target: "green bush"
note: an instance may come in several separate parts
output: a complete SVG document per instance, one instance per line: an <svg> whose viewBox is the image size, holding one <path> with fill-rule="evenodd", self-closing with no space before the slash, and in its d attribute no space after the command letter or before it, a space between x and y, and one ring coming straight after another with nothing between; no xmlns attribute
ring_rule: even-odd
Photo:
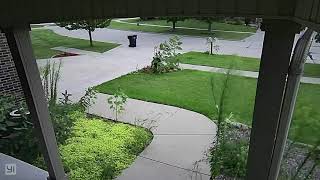
<svg viewBox="0 0 320 180"><path fill-rule="evenodd" d="M38 147L36 138L34 138L33 127L30 117L27 113L26 105L23 102L19 105L15 105L17 104L14 97L8 96L1 96L0 99L0 148L2 153L6 154L30 163L40 154ZM13 118L8 114L14 110L19 110L19 112L23 116Z"/></svg>
<svg viewBox="0 0 320 180"><path fill-rule="evenodd" d="M165 42L160 44L159 47L155 47L155 50L153 59L151 63L151 68L153 73L164 73L179 70L179 59L176 57L179 55L178 51L183 49L181 47L182 43L179 37L178 36L174 36L169 39L169 41L165 41Z"/></svg>
<svg viewBox="0 0 320 180"><path fill-rule="evenodd" d="M66 172L68 173L71 180L86 179L94 180L107 179L111 179L117 176L121 171L129 166L134 160L137 154L141 152L152 139L151 133L141 128L133 127L129 125L107 121L95 118L89 119L83 116L80 119L79 112L78 117L79 118L72 129L72 137L66 140L65 144L60 146L60 151Z"/></svg>
<svg viewBox="0 0 320 180"><path fill-rule="evenodd" d="M248 150L249 146L248 142L247 142L243 140L239 141L227 141L227 142L223 144L219 144L220 147L216 148L219 152L213 152L212 150L211 154L216 153L216 158L211 157L210 161L212 174L221 174L229 176L229 177L244 178L246 174L246 166L248 154ZM212 168L215 167L217 168Z"/></svg>

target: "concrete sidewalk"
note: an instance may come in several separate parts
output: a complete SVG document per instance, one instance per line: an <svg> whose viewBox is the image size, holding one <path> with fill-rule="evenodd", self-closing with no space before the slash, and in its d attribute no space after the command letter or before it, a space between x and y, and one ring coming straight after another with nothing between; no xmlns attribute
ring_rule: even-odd
<svg viewBox="0 0 320 180"><path fill-rule="evenodd" d="M128 123L150 128L155 137L151 143L137 158L134 163L117 178L119 180L174 180L209 180L210 176L210 167L206 155L214 140L216 133L216 125L208 118L198 113L176 107L153 103L133 99L129 99L125 107L125 112L120 115L119 120ZM96 115L110 119L115 119L114 112L111 111L107 102L109 95L103 94L98 94L96 104L91 107L89 112Z"/></svg>
<svg viewBox="0 0 320 180"><path fill-rule="evenodd" d="M180 66L182 69L186 69L204 71L208 72L221 73L226 74L228 71L228 69L215 67L204 66L198 65L184 64L180 64ZM257 72L250 71L236 70L232 70L230 73L233 75L241 76L246 77L254 78L258 78L259 73ZM302 77L301 80L302 83L315 84L320 84L320 78L304 77Z"/></svg>

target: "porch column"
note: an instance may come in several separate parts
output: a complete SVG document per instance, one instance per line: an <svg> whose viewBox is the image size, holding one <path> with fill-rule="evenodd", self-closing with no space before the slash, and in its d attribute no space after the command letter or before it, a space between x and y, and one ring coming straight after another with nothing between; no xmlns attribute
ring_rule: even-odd
<svg viewBox="0 0 320 180"><path fill-rule="evenodd" d="M264 41L260 65L259 75L257 85L252 127L251 134L248 162L247 180L268 180L271 166L271 161L273 154L281 110L288 71L295 34L299 32L300 26L293 22L285 20L265 20L261 28L265 33Z"/></svg>
<svg viewBox="0 0 320 180"><path fill-rule="evenodd" d="M35 132L38 138L43 155L48 168L48 172L50 177L47 179L54 180L65 180L66 178L62 164L59 154L55 136L53 127L49 117L48 107L42 86L40 75L36 61L34 56L30 37L29 33L30 29L29 24L24 26L11 28L4 30L14 63L17 70L18 74L24 93L25 97L33 122L35 128Z"/></svg>

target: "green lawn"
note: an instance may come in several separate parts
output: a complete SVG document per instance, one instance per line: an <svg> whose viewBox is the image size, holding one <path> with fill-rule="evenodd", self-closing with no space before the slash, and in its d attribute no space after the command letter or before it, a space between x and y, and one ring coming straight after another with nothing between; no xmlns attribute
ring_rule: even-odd
<svg viewBox="0 0 320 180"><path fill-rule="evenodd" d="M110 180L121 173L122 170L126 169L129 165L133 163L136 157L152 140L152 134L148 131L142 128L132 126L127 124L117 123L97 118L91 118L89 119L83 116L79 119L77 119L71 133L71 137L66 140L66 143L59 147L64 166L70 180L102 180L100 179Z"/></svg>
<svg viewBox="0 0 320 180"><path fill-rule="evenodd" d="M94 46L90 47L89 41L81 39L73 38L68 37L59 35L53 32L52 30L35 29L31 31L31 36L35 57L38 59L49 58L57 54L61 53L61 52L53 50L50 48L61 46L80 49L85 50L99 52L104 52L119 46L119 44L110 43L102 42L93 42Z"/></svg>
<svg viewBox="0 0 320 180"><path fill-rule="evenodd" d="M242 33L224 32L214 31L216 32L211 32L200 30L180 29L175 29L177 30L173 31L168 27L160 27L144 26L142 25L138 26L134 24L128 24L112 21L110 26L108 28L124 30L137 31L147 32L160 33L173 34L180 35L201 36L207 37L212 36L214 36L220 39L235 40L241 40L248 37L252 35L251 33Z"/></svg>
<svg viewBox="0 0 320 180"><path fill-rule="evenodd" d="M40 28L45 26L46 25L36 24L31 24L31 26L30 24L31 28Z"/></svg>
<svg viewBox="0 0 320 180"><path fill-rule="evenodd" d="M215 67L228 68L232 67L233 69L251 71L259 72L260 60L257 58L244 57L232 55L210 55L206 53L198 52L189 52L183 54L179 56L179 59L181 63L197 65L201 65ZM320 78L320 64L308 64L310 63L306 64L305 63L304 76Z"/></svg>
<svg viewBox="0 0 320 180"><path fill-rule="evenodd" d="M211 79L215 84L214 93L217 97L221 90L220 88L225 79L225 75L213 73L188 70L182 71L169 73L158 75L142 73L137 73L126 75L111 81L102 84L96 87L99 92L111 94L117 91L120 86L129 97L149 101L176 106L198 112L214 119L216 117L211 88ZM290 132L290 136L300 142L313 144L320 135L320 112L314 108L319 106L320 98L320 85L302 84L300 90L295 112L293 119L293 124ZM256 79L236 76L230 76L232 77L228 85L229 86L225 103L224 111L226 115L232 112L235 120L251 126L256 87Z"/></svg>
<svg viewBox="0 0 320 180"><path fill-rule="evenodd" d="M220 22L213 22L212 26L212 30L217 30L232 31L251 32L256 32L256 28L251 27L243 25L237 25ZM208 28L208 24L206 22L194 19L187 19L184 21L178 21L176 24L177 27L186 27L193 28L206 29ZM139 22L145 24L161 25L166 26L172 26L172 24L170 21L169 23L165 20L148 20L144 21L137 19L131 19L125 21L135 23Z"/></svg>

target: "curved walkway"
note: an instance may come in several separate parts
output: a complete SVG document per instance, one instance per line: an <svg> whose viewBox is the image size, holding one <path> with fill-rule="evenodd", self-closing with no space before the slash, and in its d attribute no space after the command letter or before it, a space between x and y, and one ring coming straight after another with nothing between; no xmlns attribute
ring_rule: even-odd
<svg viewBox="0 0 320 180"><path fill-rule="evenodd" d="M175 107L132 99L128 99L125 110L118 119L123 122L142 126L151 130L154 136L150 145L141 153L130 167L123 171L121 175L116 179L121 180L205 180L209 180L210 176L210 167L207 161L207 152L215 138L216 130L216 125L209 119L203 115L187 110ZM97 99L95 104L90 108L89 113L110 119L115 119L114 113L109 108L107 101L109 95L103 94L97 94Z"/></svg>

